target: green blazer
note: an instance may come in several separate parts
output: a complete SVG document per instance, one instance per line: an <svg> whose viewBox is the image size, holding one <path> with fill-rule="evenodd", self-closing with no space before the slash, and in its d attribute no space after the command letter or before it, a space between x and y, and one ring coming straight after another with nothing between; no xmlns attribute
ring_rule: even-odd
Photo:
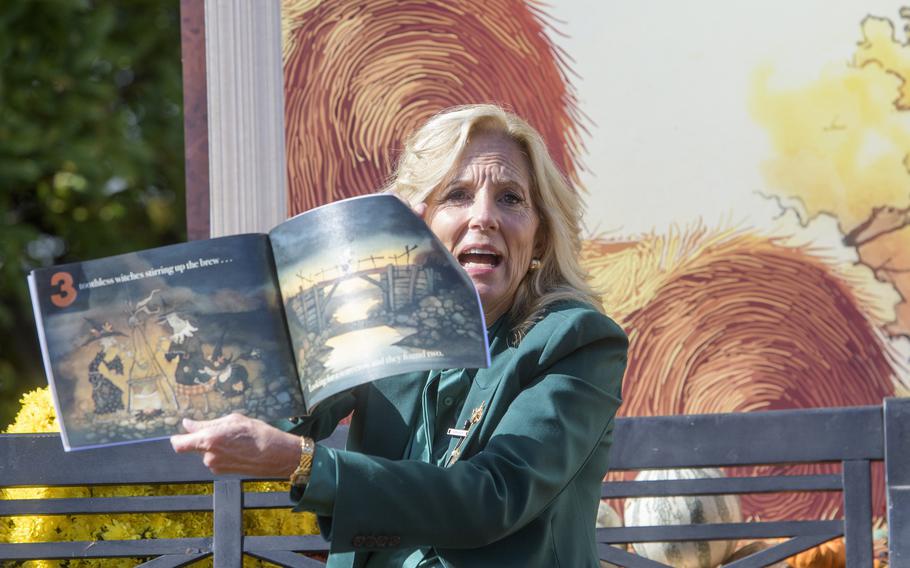
<svg viewBox="0 0 910 568"><path fill-rule="evenodd" d="M492 338L490 368L477 370L458 424L475 408L471 401L483 400L485 412L463 442L460 459L447 467L402 458L407 452L427 373L406 374L377 381L344 394L295 430L322 438L331 433L340 418L354 410L346 448L336 454L336 495L332 517L319 517L321 531L331 542L330 566L361 566L366 559L365 551L394 547L433 547L447 567L565 567L598 566L595 538L595 519L612 439L614 416L621 401L621 379L626 365L627 337L616 323L583 304L564 302L553 308L516 346L509 344L507 329Z"/></svg>

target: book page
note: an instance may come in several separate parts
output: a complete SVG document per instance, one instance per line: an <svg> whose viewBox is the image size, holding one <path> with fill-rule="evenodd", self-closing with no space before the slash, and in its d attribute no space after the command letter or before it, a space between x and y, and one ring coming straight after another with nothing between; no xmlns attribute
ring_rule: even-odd
<svg viewBox="0 0 910 568"><path fill-rule="evenodd" d="M302 413L303 407L271 263L268 239L263 235L244 235L183 244L35 271L30 278L47 372L67 449L78 449L166 437L181 431L181 418L212 419L236 411L269 421Z"/></svg>
<svg viewBox="0 0 910 568"><path fill-rule="evenodd" d="M411 371L444 368L476 368L490 365L480 300L468 276L418 217L393 195L379 194L340 201L303 213L278 226L270 234L278 276L305 400L309 409L331 395L372 380Z"/></svg>

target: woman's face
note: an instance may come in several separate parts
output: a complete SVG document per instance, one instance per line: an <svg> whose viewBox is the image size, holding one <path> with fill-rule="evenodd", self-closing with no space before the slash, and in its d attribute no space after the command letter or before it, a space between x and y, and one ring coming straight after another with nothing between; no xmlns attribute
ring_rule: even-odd
<svg viewBox="0 0 910 568"><path fill-rule="evenodd" d="M479 293L488 326L510 308L519 284L527 272L535 250L539 218L531 196L531 178L528 161L518 144L505 134L496 132L478 132L473 135L447 184L434 190L428 200L426 218L430 228L457 259L473 281Z"/></svg>

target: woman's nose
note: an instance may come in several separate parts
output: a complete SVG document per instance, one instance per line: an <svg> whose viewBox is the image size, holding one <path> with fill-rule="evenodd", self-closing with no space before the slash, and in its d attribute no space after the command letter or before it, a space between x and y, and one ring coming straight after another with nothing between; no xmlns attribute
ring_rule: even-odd
<svg viewBox="0 0 910 568"><path fill-rule="evenodd" d="M484 192L476 195L470 209L470 228L482 230L494 230L498 228L498 213L493 199L487 197Z"/></svg>

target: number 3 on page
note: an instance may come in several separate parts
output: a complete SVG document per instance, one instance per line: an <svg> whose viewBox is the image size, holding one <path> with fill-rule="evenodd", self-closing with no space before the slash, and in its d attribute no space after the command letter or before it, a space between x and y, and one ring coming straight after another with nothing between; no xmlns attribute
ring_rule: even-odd
<svg viewBox="0 0 910 568"><path fill-rule="evenodd" d="M73 278L69 273L63 272L57 272L52 275L50 281L51 286L59 286L59 291L51 295L51 302L56 306L60 308L67 307L75 301L77 294L76 290L73 286Z"/></svg>

